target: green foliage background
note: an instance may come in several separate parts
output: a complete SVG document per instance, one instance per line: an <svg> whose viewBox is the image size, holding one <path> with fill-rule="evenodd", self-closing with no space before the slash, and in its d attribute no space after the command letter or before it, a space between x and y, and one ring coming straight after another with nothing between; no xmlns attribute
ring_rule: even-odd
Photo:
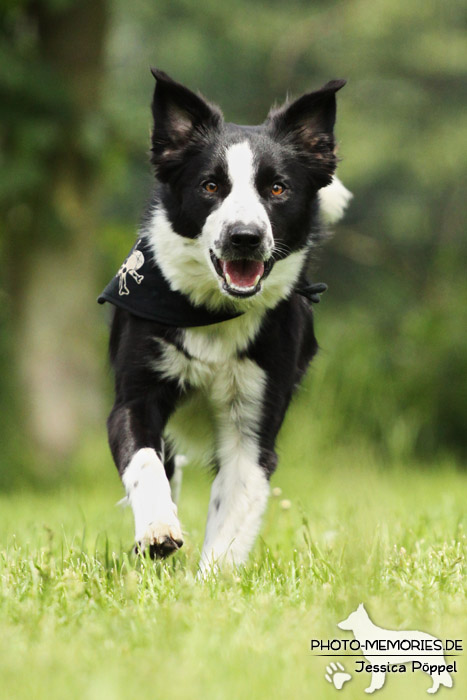
<svg viewBox="0 0 467 700"><path fill-rule="evenodd" d="M327 660L310 654L309 638L350 637L335 626L363 600L375 622L389 628L427 630L443 639L466 639L465 590L465 524L467 433L467 279L466 200L467 5L461 0L239 0L233 4L209 0L0 0L0 656L1 698L231 698L335 697L336 688L324 678ZM186 544L176 557L157 564L132 556L132 515L113 506L123 493L106 444L105 419L113 398L107 360L107 315L95 299L130 248L153 183L148 161L152 64L221 105L228 121L261 122L272 104L341 76L349 80L338 101L339 176L355 195L348 212L316 258L314 276L330 285L315 315L321 350L288 415L279 442L280 462L260 537L246 567L200 583L196 578L209 493L209 473L189 464L179 506ZM421 674L388 674L389 693L411 699L425 693L430 681ZM450 697L466 698L465 664L461 656ZM354 674L345 696L359 699L368 683L367 674Z"/></svg>
<svg viewBox="0 0 467 700"><path fill-rule="evenodd" d="M355 196L347 216L320 254L315 275L329 284L329 291L315 315L322 352L298 398L299 415L307 427L303 446L339 444L366 449L384 459L405 458L424 462L448 453L463 461L467 453L467 275L467 257L465 189L467 130L467 81L466 4L458 0L431 2L384 0L246 1L224 4L211 0L162 2L90 0L5 0L0 11L0 248L2 267L0 299L1 481L6 487L26 479L50 480L67 476L67 458L95 440L104 443L104 418L112 397L105 364L106 322L93 301L129 248L152 181L147 156L150 123L149 104L154 83L148 69L155 64L222 106L227 119L244 123L262 122L272 103L316 87L328 79L346 77L349 85L340 93L337 130L342 160L338 174ZM57 445L44 437L31 416L44 412L44 393L28 380L43 362L52 374L70 355L66 342L72 342L77 364L60 369L72 384L65 402L80 409L70 413L70 436ZM51 381L47 398L51 417L60 415L64 399ZM33 277L39 266L62 271L59 287L50 271L40 285ZM30 332L31 319L42 315L43 334ZM73 298L85 288L80 304Z"/></svg>

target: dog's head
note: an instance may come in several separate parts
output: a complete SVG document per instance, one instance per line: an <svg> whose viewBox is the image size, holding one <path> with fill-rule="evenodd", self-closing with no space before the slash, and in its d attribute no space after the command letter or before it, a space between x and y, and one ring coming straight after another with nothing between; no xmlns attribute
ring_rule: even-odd
<svg viewBox="0 0 467 700"><path fill-rule="evenodd" d="M220 110L160 71L154 70L156 85L152 106L154 125L152 136L152 159L161 186L156 212L160 233L155 225L153 235L155 250L164 272L173 286L189 294L196 301L213 302L216 297L240 300L255 297L270 287L279 297L292 289L301 271L317 224L318 191L331 183L337 162L333 130L336 116L336 93L346 82L336 80L272 112L261 126L241 126L225 123ZM196 292L205 289L205 298ZM178 271L176 257L181 262Z"/></svg>
<svg viewBox="0 0 467 700"><path fill-rule="evenodd" d="M336 624L340 629L348 631L353 631L367 622L369 618L363 603L361 603L356 610L351 613L346 619Z"/></svg>

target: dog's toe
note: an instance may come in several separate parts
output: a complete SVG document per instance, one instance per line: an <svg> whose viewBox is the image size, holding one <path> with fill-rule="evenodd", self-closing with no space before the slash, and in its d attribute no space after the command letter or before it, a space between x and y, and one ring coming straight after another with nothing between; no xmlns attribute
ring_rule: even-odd
<svg viewBox="0 0 467 700"><path fill-rule="evenodd" d="M149 551L151 558L163 559L167 557L174 552L179 549L183 545L183 541L180 539L176 540L169 536L166 536L162 542L157 542L150 545Z"/></svg>
<svg viewBox="0 0 467 700"><path fill-rule="evenodd" d="M143 553L148 549L151 558L163 559L182 547L183 541L180 527L178 521L170 525L163 523L151 523L142 537L138 538L136 550Z"/></svg>

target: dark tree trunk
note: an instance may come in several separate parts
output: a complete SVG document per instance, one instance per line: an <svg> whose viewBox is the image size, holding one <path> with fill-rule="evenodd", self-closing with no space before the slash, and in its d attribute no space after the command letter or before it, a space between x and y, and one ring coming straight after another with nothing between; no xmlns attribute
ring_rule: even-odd
<svg viewBox="0 0 467 700"><path fill-rule="evenodd" d="M49 158L46 185L31 224L30 244L22 249L22 273L17 291L16 343L27 427L37 447L52 459L66 455L75 447L83 431L99 414L100 381L97 365L97 315L95 299L95 240L97 224L99 149L89 147L89 139L99 127L99 107L100 89L104 68L104 45L107 21L106 0L80 0L61 10L52 10L54 3L34 2L28 8L29 19L37 25L40 54L49 71L67 94L69 116L64 115L65 127ZM52 217L62 234L50 236L47 224Z"/></svg>

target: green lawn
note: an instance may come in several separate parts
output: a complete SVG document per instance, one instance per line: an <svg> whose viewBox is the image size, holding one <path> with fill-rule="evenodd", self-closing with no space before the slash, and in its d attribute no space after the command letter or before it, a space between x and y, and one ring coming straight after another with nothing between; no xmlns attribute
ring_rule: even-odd
<svg viewBox="0 0 467 700"><path fill-rule="evenodd" d="M368 457L336 449L308 464L291 436L282 441L282 463L272 483L283 492L272 498L261 536L246 569L205 582L195 580L209 493L209 476L195 467L186 470L179 510L187 539L182 552L162 565L138 560L131 554L132 522L130 510L114 506L123 493L103 445L99 481L92 486L62 486L55 492L3 495L0 500L0 696L4 698L101 699L138 698L335 698L337 691L324 678L327 659L310 653L310 638L352 638L335 626L363 600L375 623L386 627L423 629L442 638L467 639L467 612L463 554L467 483L465 475L446 464L409 468L405 466L379 467ZM390 698L422 698L432 681L424 673L391 674L380 693ZM343 698L363 697L370 676L354 674L354 659L340 659L353 676L341 691ZM453 690L441 688L439 692L449 698L467 698L467 657L460 656Z"/></svg>

